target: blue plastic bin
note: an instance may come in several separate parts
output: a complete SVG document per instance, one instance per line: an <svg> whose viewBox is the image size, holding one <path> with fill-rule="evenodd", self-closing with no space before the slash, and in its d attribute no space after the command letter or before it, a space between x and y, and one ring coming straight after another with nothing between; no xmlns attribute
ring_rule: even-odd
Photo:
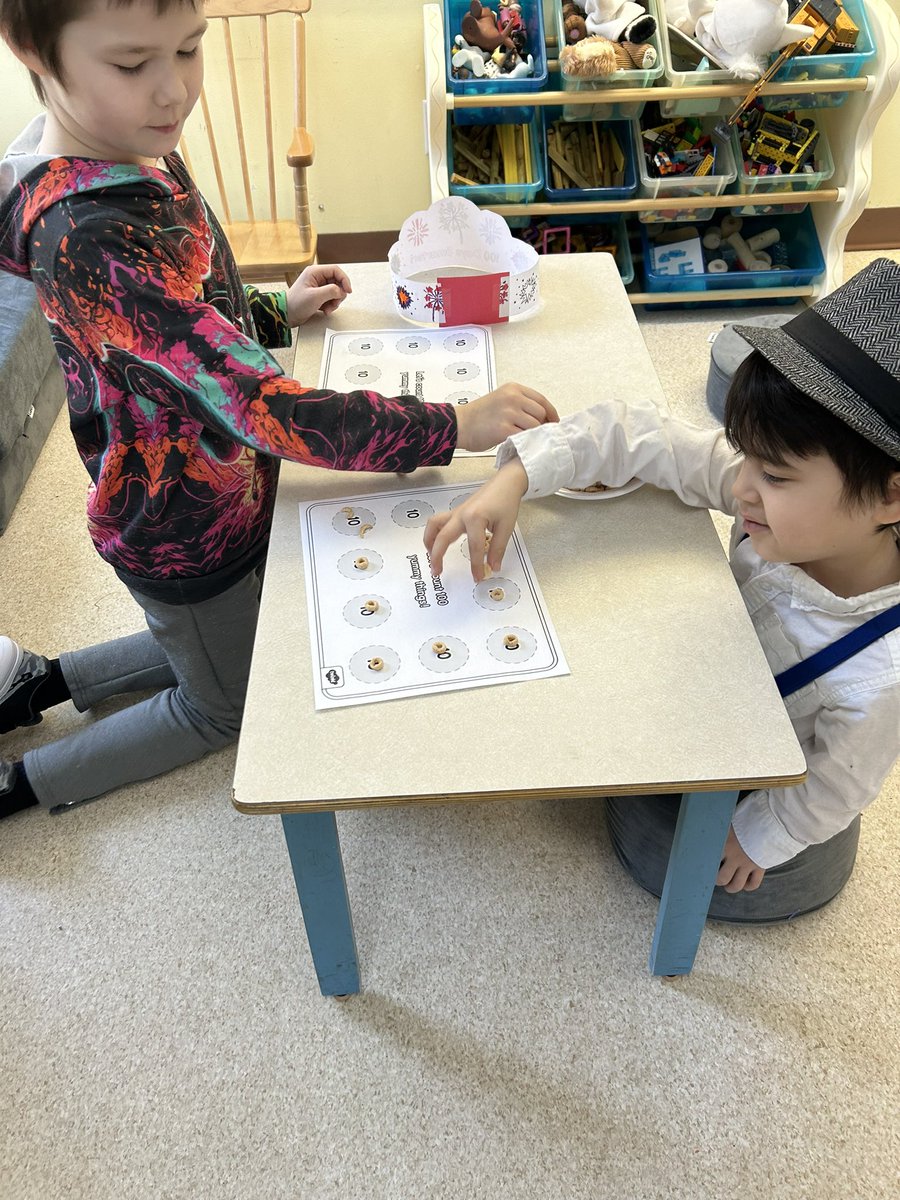
<svg viewBox="0 0 900 1200"><path fill-rule="evenodd" d="M604 126L615 136L625 158L624 181L622 187L598 187L582 189L576 187L558 188L551 186L552 174L548 146L548 131L556 120L567 120L563 115L564 109L560 107L543 107L542 112L542 142L545 197L550 201L599 201L627 199L635 194L638 182L635 161L634 140L630 121L604 122ZM600 219L598 214L593 219Z"/></svg>
<svg viewBox="0 0 900 1200"><path fill-rule="evenodd" d="M548 228L557 229L576 226L599 225L611 227L615 232L616 251L615 260L622 282L626 286L634 280L634 264L629 241L629 235L624 214L589 213L585 214L569 214L561 213L558 217L551 216L534 218L529 223L535 225L546 223ZM535 248L541 253L540 245L535 244Z"/></svg>
<svg viewBox="0 0 900 1200"><path fill-rule="evenodd" d="M522 203L533 201L544 185L543 158L541 150L538 119L534 109L526 110L531 119L525 122L528 132L532 163L532 179L528 182L513 184L480 184L472 186L452 182L452 176L455 170L452 136L453 124L448 122L447 143L449 189L451 194L462 196L479 205ZM465 165L461 162L458 174L467 175ZM527 217L522 221L527 224Z"/></svg>
<svg viewBox="0 0 900 1200"><path fill-rule="evenodd" d="M665 293L670 291L709 293L705 302L733 306L744 306L757 302L752 299L725 301L717 300L714 292L739 288L788 288L808 285L825 272L825 263L811 211L808 207L804 212L781 217L773 216L745 218L740 233L745 239L774 226L779 230L788 250L788 268L762 271L733 270L723 274L707 272L691 275L664 275L653 270L650 264L651 237L646 226L641 227L645 291L659 293L662 305L648 305L647 308L668 307L664 303ZM783 300L768 298L758 301L767 304L795 304L796 297L787 297ZM718 223L713 221L697 225L701 238L707 227ZM680 302L676 307L680 310L697 305Z"/></svg>
<svg viewBox="0 0 900 1200"><path fill-rule="evenodd" d="M452 75L451 58L455 51L454 38L461 33L462 19L469 10L471 0L444 0L444 23L446 70L448 88L453 94L488 98L492 95L508 93L537 92L547 87L548 75L543 18L542 0L521 0L522 15L528 36L528 51L534 58L534 73L531 77L509 79L503 76L492 79L481 78L457 79ZM524 124L529 120L532 110L527 108L480 108L455 110L456 124Z"/></svg>

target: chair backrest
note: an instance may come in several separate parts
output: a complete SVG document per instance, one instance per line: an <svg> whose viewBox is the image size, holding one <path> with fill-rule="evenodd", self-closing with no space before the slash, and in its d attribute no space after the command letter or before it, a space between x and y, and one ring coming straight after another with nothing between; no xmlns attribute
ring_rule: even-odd
<svg viewBox="0 0 900 1200"><path fill-rule="evenodd" d="M304 14L309 13L313 0L207 0L202 11L212 24L205 40L207 78L200 99L179 147L186 163L227 228L243 223L257 224L295 218L307 248L311 242L304 167L312 159L311 144L307 160L294 167L294 178L286 167L288 147L296 143L296 131L306 129L305 42ZM291 38L284 38L285 24L291 16ZM208 67L214 61L225 68L213 74ZM272 17L277 18L273 45Z"/></svg>

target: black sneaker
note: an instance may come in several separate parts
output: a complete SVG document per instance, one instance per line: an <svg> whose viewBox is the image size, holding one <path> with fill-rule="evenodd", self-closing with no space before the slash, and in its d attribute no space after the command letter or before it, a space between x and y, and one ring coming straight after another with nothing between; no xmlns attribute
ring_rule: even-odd
<svg viewBox="0 0 900 1200"><path fill-rule="evenodd" d="M50 675L51 669L48 659L25 650L7 636L0 636L0 734L8 732L18 727L35 725L42 720L42 714L34 709L35 695Z"/></svg>

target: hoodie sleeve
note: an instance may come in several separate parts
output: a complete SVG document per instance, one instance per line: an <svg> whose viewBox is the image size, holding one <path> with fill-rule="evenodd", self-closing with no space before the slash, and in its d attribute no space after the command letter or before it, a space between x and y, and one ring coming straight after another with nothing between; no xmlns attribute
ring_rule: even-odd
<svg viewBox="0 0 900 1200"><path fill-rule="evenodd" d="M343 393L305 387L285 375L271 355L198 292L198 288L151 231L129 227L127 239L100 218L80 221L58 241L53 263L44 264L53 285L41 288L46 309L94 370L98 408L108 408L134 397L176 409L208 429L265 454L332 469L409 472L420 466L447 464L456 444L456 417L451 404L425 404L411 397L386 398L368 390ZM278 323L278 300L263 322L267 332ZM32 273L39 287L44 277L40 268ZM33 238L32 251L42 255Z"/></svg>
<svg viewBox="0 0 900 1200"><path fill-rule="evenodd" d="M269 349L290 347L292 343L292 332L287 320L287 297L285 291L265 292L250 284L245 284L244 288L259 343Z"/></svg>

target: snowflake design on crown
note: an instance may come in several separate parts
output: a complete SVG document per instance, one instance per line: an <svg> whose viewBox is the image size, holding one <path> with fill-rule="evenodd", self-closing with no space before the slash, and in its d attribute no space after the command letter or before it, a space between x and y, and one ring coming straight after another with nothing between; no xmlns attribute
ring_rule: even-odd
<svg viewBox="0 0 900 1200"><path fill-rule="evenodd" d="M406 234L407 240L412 242L414 246L418 247L422 244L429 232L429 227L426 221L417 217L412 221L407 230Z"/></svg>
<svg viewBox="0 0 900 1200"><path fill-rule="evenodd" d="M479 232L482 239L485 244L492 246L500 239L501 232L496 223L492 221L481 221Z"/></svg>
<svg viewBox="0 0 900 1200"><path fill-rule="evenodd" d="M444 312L444 306L442 288L438 285L432 287L426 285L424 303L425 307L433 312Z"/></svg>
<svg viewBox="0 0 900 1200"><path fill-rule="evenodd" d="M537 279L535 274L531 273L522 280L518 286L516 299L518 304L524 307L529 305L532 301L536 293L537 285Z"/></svg>

